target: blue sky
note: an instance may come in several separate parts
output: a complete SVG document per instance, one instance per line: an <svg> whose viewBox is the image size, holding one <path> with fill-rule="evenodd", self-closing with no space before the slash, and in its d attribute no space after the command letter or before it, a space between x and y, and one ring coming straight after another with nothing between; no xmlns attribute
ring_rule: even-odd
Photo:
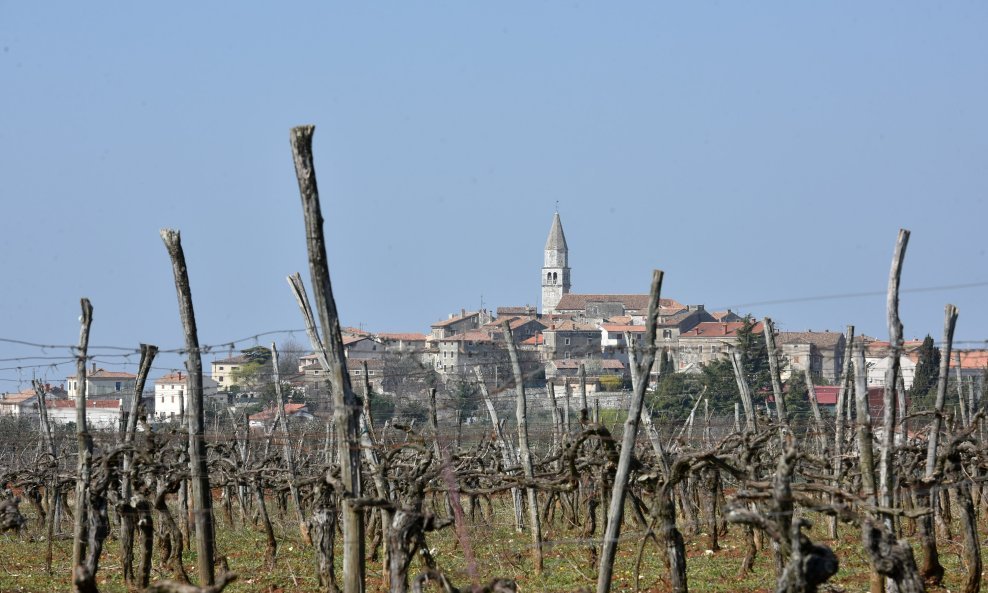
<svg viewBox="0 0 988 593"><path fill-rule="evenodd" d="M268 331L302 327L284 276L306 269L302 217L287 141L291 125L316 124L315 150L337 300L345 323L379 331L426 331L428 324L462 308L536 303L542 250L557 199L571 251L574 292L645 292L652 267L666 270L665 297L773 316L782 330L840 330L849 322L868 334L886 337L883 296L751 305L813 296L884 291L897 228L913 230L902 282L905 289L988 283L984 223L988 215L988 6L983 3L489 3L300 4L245 8L237 4L0 3L0 236L4 283L0 337L69 345L78 339L78 297L89 296L95 307L92 344L135 347L142 341L178 348L181 336L171 272L158 228L182 229L202 343L219 344ZM903 294L902 310L906 336L940 335L945 302L961 307L958 336L970 348L988 340L987 285ZM70 373L37 360L0 363L0 390L11 389L33 373L56 378ZM39 349L0 343L2 358L40 356Z"/></svg>

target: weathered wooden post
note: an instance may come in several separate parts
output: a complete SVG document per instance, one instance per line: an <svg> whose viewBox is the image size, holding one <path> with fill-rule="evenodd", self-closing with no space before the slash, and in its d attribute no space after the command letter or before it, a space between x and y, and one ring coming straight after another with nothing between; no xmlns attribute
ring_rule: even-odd
<svg viewBox="0 0 988 593"><path fill-rule="evenodd" d="M609 593L610 589L614 563L623 515L625 495L630 473L630 468L648 380L655 357L655 336L663 272L655 269L652 278L645 341L641 363L637 373L639 380L635 387L625 423L621 449L610 501L600 559L600 569L598 574L597 593Z"/></svg>
<svg viewBox="0 0 988 593"><path fill-rule="evenodd" d="M776 401L776 409L778 418L781 425L788 428L789 424L787 412L781 383L778 356L775 340L775 329L771 318L765 317L763 321L763 331L767 349L769 365L774 398Z"/></svg>
<svg viewBox="0 0 988 593"><path fill-rule="evenodd" d="M277 423L280 428L280 436L283 442L283 456L289 476L289 493L296 511L296 517L299 524L300 534L305 545L311 545L311 540L303 512L302 505L297 483L297 476L291 444L291 440L281 382L279 366L279 357L276 345L273 341L270 348L272 356L273 379L277 403Z"/></svg>
<svg viewBox="0 0 988 593"><path fill-rule="evenodd" d="M937 505L931 505L931 501L935 501L937 491L934 474L936 469L938 441L943 424L943 409L945 402L953 337L958 317L958 309L950 303L945 308L944 330L936 396L927 445L927 454L923 477L916 492L917 507L931 507L932 512L918 518L918 530L920 538L920 545L923 551L923 563L920 569L920 573L924 580L935 586L940 586L945 571L939 560L933 516Z"/></svg>
<svg viewBox="0 0 988 593"><path fill-rule="evenodd" d="M214 528L204 434L204 419L202 373L202 364L187 268L179 230L163 229L161 235L171 259L179 306L185 337L189 393L187 411L189 443L191 498L196 536L197 563L202 587L215 585L214 564Z"/></svg>
<svg viewBox="0 0 988 593"><path fill-rule="evenodd" d="M514 377L516 393L516 413L519 449L519 459L526 479L531 482L535 479L528 439L527 406L524 385L524 379L512 335L509 322L504 320L502 327L511 362ZM533 484L527 487L530 527L533 543L533 564L537 574L541 574L543 567L543 560L541 536L541 529L537 491Z"/></svg>
<svg viewBox="0 0 988 593"><path fill-rule="evenodd" d="M896 427L897 401L896 394L900 369L900 356L902 351L903 327L898 315L899 293L902 267L910 233L907 229L900 229L894 252L889 279L887 299L887 311L891 360L887 371L883 395L884 410L882 443L879 468L879 503L888 510L893 507L893 499L895 479L895 470L893 462L894 438ZM895 533L895 518L893 514L884 511L882 517L886 527L890 533Z"/></svg>
<svg viewBox="0 0 988 593"><path fill-rule="evenodd" d="M312 152L313 125L293 127L290 135L293 157L304 214L310 274L325 349L317 353L328 372L333 393L334 419L337 430L342 484L348 490L342 494L343 518L343 551L344 593L363 593L365 584L364 533L363 510L352 501L361 496L359 429L362 403L352 390L349 376L346 372L339 319L331 284L323 227L323 222Z"/></svg>
<svg viewBox="0 0 988 593"><path fill-rule="evenodd" d="M132 490L132 478L131 474L133 455L133 451L125 451L123 458L121 481L121 505L120 538L123 574L125 583L129 585L134 585L133 554L133 538L136 526L137 512L135 506L131 504ZM142 399L144 388L154 359L158 350L157 346L145 344L140 344L141 356L125 432L124 443L130 445L134 442L136 435L137 418ZM148 583L138 584L142 588L146 587Z"/></svg>
<svg viewBox="0 0 988 593"><path fill-rule="evenodd" d="M88 430L86 419L87 379L87 360L89 336L92 322L93 307L87 298L82 298L81 303L82 314L79 345L77 349L76 363L78 384L76 392L76 430L78 449L76 488L75 495L76 499L74 520L72 560L73 585L76 592L95 590L94 574L88 574L84 566L84 557L86 553L87 526L88 520L88 499L91 477L91 459L93 451L92 437Z"/></svg>
<svg viewBox="0 0 988 593"><path fill-rule="evenodd" d="M834 487L839 489L841 477L843 473L844 427L845 421L844 413L848 390L853 388L850 382L854 334L854 325L848 325L845 335L845 350L837 402L835 409L835 434L833 459ZM835 515L829 519L829 534L832 540L839 536L837 530L838 519ZM845 420L850 421L849 415Z"/></svg>

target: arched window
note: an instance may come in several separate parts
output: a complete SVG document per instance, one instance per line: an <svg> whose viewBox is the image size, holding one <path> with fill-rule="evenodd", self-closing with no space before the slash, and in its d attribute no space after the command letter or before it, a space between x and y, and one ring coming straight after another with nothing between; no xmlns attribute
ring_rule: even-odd
<svg viewBox="0 0 988 593"><path fill-rule="evenodd" d="M556 272L554 272L552 273L553 279L552 283L554 284L558 284L558 276Z"/></svg>
<svg viewBox="0 0 988 593"><path fill-rule="evenodd" d="M547 272L546 284L552 284L552 274L551 272Z"/></svg>

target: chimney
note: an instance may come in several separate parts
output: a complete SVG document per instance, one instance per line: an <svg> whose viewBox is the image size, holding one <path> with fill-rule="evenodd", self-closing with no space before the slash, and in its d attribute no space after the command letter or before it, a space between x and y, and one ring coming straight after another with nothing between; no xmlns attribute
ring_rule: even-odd
<svg viewBox="0 0 988 593"><path fill-rule="evenodd" d="M182 380L182 372L180 371L178 371L178 379L181 380Z"/></svg>
<svg viewBox="0 0 988 593"><path fill-rule="evenodd" d="M460 316L461 318L466 316L466 310L461 308L461 314Z"/></svg>
<svg viewBox="0 0 988 593"><path fill-rule="evenodd" d="M92 366L92 373L95 374L97 370L95 361L94 363L93 361Z"/></svg>

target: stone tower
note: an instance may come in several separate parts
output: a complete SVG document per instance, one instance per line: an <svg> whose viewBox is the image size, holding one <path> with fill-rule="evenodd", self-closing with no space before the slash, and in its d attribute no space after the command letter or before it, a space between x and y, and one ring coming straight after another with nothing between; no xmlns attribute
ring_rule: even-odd
<svg viewBox="0 0 988 593"><path fill-rule="evenodd" d="M541 280L542 288L542 313L553 313L562 296L570 292L570 269L568 265L568 250L559 215L556 211L545 247Z"/></svg>

